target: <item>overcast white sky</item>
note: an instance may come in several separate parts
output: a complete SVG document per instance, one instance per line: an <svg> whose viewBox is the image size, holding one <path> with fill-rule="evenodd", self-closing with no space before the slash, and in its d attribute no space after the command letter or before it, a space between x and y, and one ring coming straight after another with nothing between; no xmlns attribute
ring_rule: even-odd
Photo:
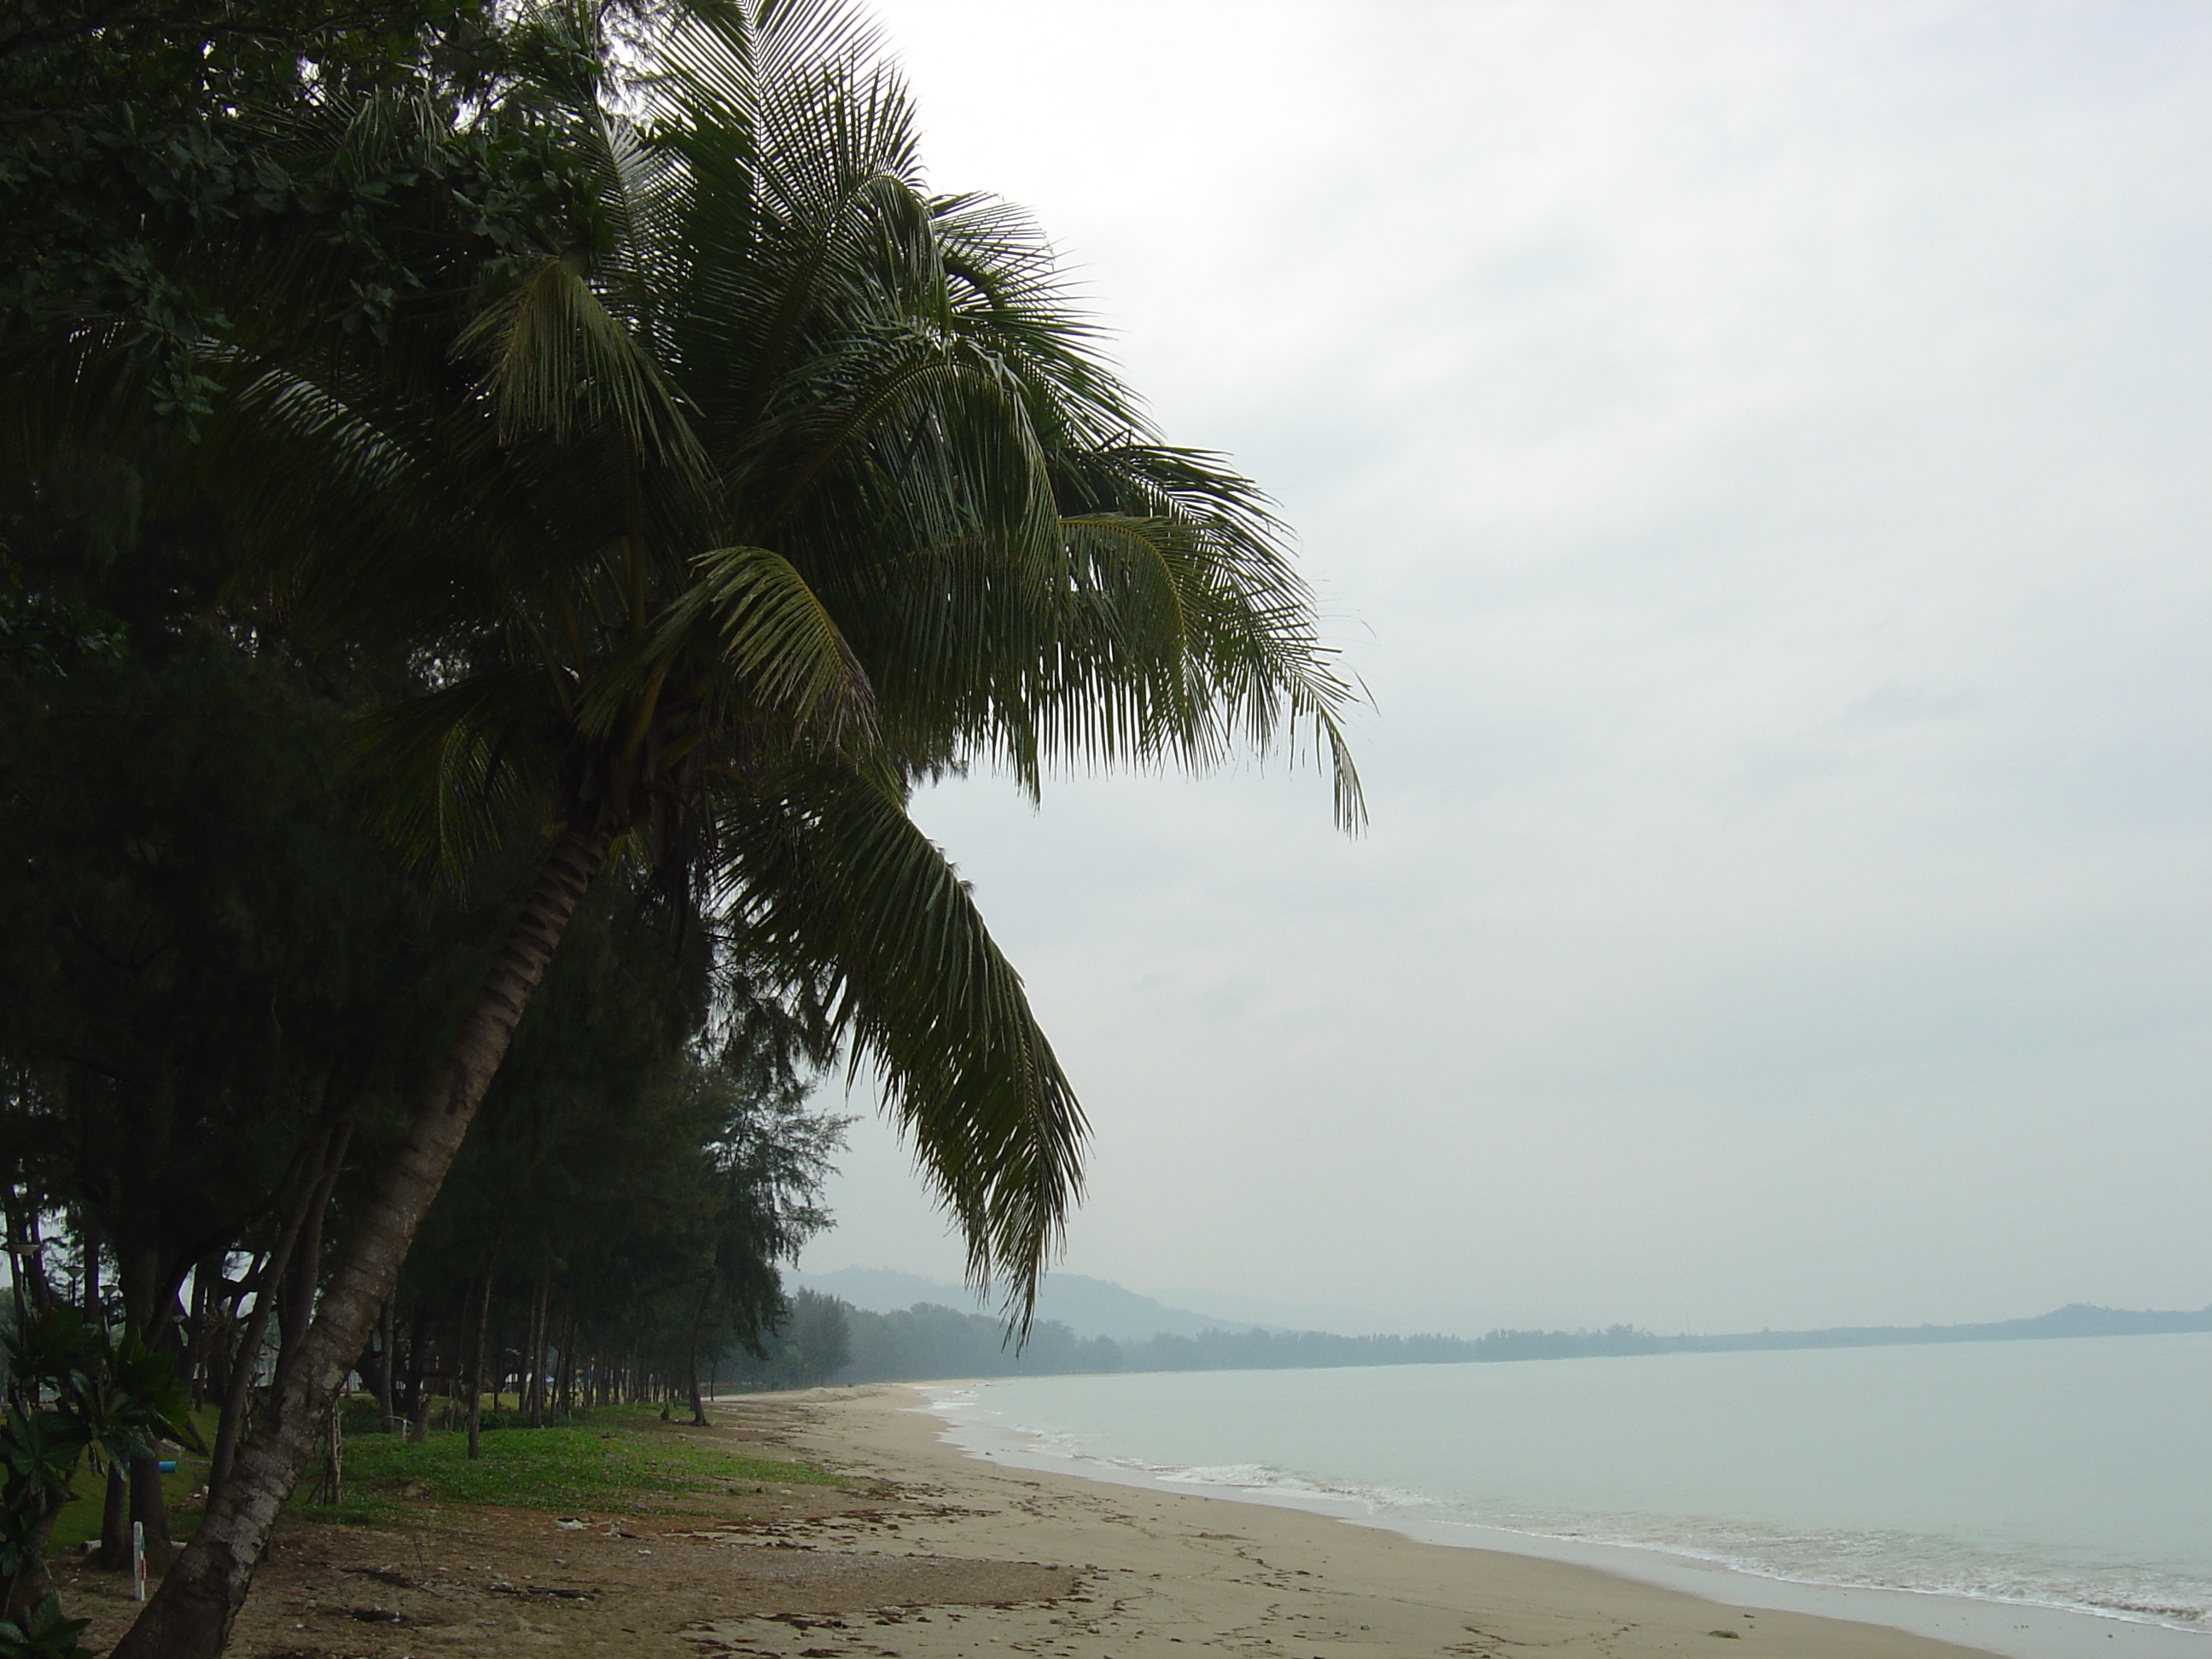
<svg viewBox="0 0 2212 1659"><path fill-rule="evenodd" d="M1344 841L1312 771L1064 782L1037 814L991 779L941 788L919 804L1015 958L1096 1124L1091 1189L1064 1266L1156 1293L1194 1286L1492 1325L1629 1322L1674 1330L2009 1317L2078 1299L2142 1307L2212 1303L2212 9L2199 5L1073 3L876 0L921 103L934 185L993 190L1032 209L1064 252L1171 438L1226 451L1280 501L1329 623L1376 704L1358 730L1373 833ZM860 1125L806 1267L895 1266L957 1279L961 1257L887 1131Z"/></svg>

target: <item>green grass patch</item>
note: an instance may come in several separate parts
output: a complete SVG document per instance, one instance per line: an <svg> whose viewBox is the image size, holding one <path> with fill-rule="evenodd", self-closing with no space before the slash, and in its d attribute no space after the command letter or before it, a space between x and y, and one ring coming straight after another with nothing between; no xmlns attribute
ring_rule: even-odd
<svg viewBox="0 0 2212 1659"><path fill-rule="evenodd" d="M481 1434L482 1457L469 1461L465 1432L434 1432L423 1443L374 1432L345 1436L343 1499L337 1506L314 1503L319 1463L312 1457L292 1501L299 1512L317 1521L387 1526L403 1520L408 1499L561 1510L634 1505L641 1501L756 1486L838 1486L839 1479L814 1466L744 1456L709 1440L689 1437L660 1421L657 1406L599 1407L584 1425L544 1428L489 1428ZM75 1486L76 1495L58 1519L48 1552L57 1560L73 1555L82 1540L99 1538L106 1482L81 1467ZM207 1462L186 1453L177 1473L162 1477L173 1537L181 1543L198 1526L200 1511L175 1507L205 1483ZM211 1407L198 1416L204 1439L213 1440L216 1413Z"/></svg>
<svg viewBox="0 0 2212 1659"><path fill-rule="evenodd" d="M82 1541L100 1537L106 1485L105 1475L94 1475L88 1468L80 1468L72 1488L76 1494L58 1516L46 1550L50 1559L58 1560L75 1553ZM169 1508L172 1540L182 1542L198 1528L198 1510L178 1512L176 1507L206 1482L207 1466L204 1459L180 1462L179 1472L161 1476L165 1503Z"/></svg>
<svg viewBox="0 0 2212 1659"><path fill-rule="evenodd" d="M81 1463L73 1482L74 1496L58 1517L47 1547L49 1559L58 1561L75 1554L82 1542L100 1537L106 1485L106 1475L92 1473L88 1459ZM161 1476L165 1503L171 1509L170 1525L173 1540L181 1542L196 1529L199 1517L198 1510L178 1513L175 1507L206 1482L208 1462L187 1451L180 1456L178 1472ZM209 1406L194 1413L192 1421L205 1443L211 1444L220 1413Z"/></svg>
<svg viewBox="0 0 2212 1659"><path fill-rule="evenodd" d="M468 1460L465 1433L440 1434L411 1444L402 1436L349 1437L345 1449L346 1487L367 1512L398 1498L552 1510L598 1507L647 1498L726 1491L733 1485L836 1486L837 1478L813 1466L746 1457L665 1429L648 1414L635 1427L605 1414L584 1427L490 1429L481 1434L481 1458Z"/></svg>

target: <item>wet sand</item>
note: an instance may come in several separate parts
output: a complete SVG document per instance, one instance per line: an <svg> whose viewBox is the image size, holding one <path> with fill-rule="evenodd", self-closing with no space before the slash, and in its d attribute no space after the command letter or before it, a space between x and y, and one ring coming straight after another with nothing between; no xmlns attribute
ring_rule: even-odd
<svg viewBox="0 0 2212 1659"><path fill-rule="evenodd" d="M1799 1659L1930 1659L1972 1650L1887 1628L1785 1612L1748 1611L1571 1565L1433 1544L1300 1511L1098 1482L980 1462L939 1441L940 1422L914 1409L923 1399L910 1389L823 1391L804 1401L810 1421L792 1437L823 1457L931 1497L944 1511L902 1529L902 1545L943 1557L1020 1558L1079 1570L1084 1588L1055 1605L994 1609L891 1644L909 1659L931 1659L1005 1649L1088 1659L1159 1659L1194 1650L1309 1659L1371 1659L1372 1655L1603 1655L1613 1659L1681 1654L1789 1655Z"/></svg>

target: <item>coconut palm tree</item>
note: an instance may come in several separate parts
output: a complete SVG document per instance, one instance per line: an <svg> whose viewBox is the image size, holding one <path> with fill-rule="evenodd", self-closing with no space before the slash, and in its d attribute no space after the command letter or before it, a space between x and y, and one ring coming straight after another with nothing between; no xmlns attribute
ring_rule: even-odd
<svg viewBox="0 0 2212 1659"><path fill-rule="evenodd" d="M1056 768L1210 764L1238 744L1309 744L1334 777L1337 817L1351 828L1362 809L1339 721L1351 693L1317 640L1309 599L1255 488L1202 455L1159 442L1057 285L1048 249L1018 214L990 200L926 191L906 94L838 0L736 0L690 9L620 87L580 12L535 16L541 73L506 94L507 111L566 129L591 198L568 241L513 263L438 344L236 355L206 452L258 545L261 602L297 635L408 641L426 690L363 728L360 755L392 839L425 866L458 874L484 849L537 837L538 872L401 1151L358 1222L273 1404L118 1659L217 1653L283 1503L579 899L609 860L634 860L709 899L775 970L825 994L854 1063L872 1067L927 1181L962 1224L975 1279L1004 1285L1020 1322L1079 1189L1084 1121L1073 1092L955 870L906 815L915 784L975 764L1003 768L1033 793ZM386 95L325 101L292 132L294 144L389 148L433 115Z"/></svg>

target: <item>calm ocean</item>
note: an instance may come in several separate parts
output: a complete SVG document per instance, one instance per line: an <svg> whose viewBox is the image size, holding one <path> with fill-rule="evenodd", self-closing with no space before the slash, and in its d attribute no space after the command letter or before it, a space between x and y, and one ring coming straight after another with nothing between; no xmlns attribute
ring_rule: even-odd
<svg viewBox="0 0 2212 1659"><path fill-rule="evenodd" d="M1768 1605L1794 1605L1783 1586L1850 1586L1918 1593L1886 1601L1907 1610L1975 1602L1984 1626L2017 1610L2026 1633L2036 1607L2098 1613L2100 1620L2045 1620L2006 1650L2063 1653L2092 1633L2104 1653L2172 1651L2172 1632L2212 1630L2212 1334L1922 1346L1293 1371L1182 1373L1023 1379L932 1390L957 1439L974 1450L1101 1475L1320 1509L1440 1539L1496 1545L1501 1528L1528 1548L1666 1581L1668 1563L1774 1589Z"/></svg>

